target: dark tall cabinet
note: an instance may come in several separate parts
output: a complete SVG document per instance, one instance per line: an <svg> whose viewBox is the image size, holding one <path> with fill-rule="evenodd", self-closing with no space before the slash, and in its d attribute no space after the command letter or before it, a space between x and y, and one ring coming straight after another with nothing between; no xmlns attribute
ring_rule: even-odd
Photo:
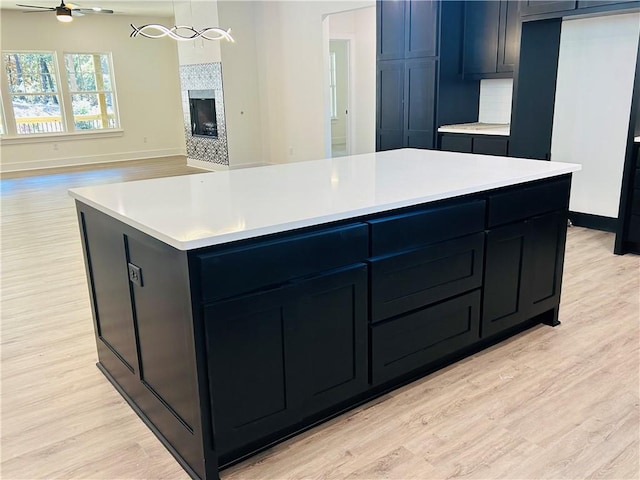
<svg viewBox="0 0 640 480"><path fill-rule="evenodd" d="M377 6L377 106L377 133L376 146L378 151L405 147L424 148L434 148L435 105L437 60L437 41L439 1L378 1Z"/></svg>
<svg viewBox="0 0 640 480"><path fill-rule="evenodd" d="M377 102L376 147L378 151L406 147L431 149L436 147L435 143L436 130L440 124L477 121L479 86L477 81L465 81L462 75L462 50L464 19L464 1L407 1L383 0L377 2Z"/></svg>

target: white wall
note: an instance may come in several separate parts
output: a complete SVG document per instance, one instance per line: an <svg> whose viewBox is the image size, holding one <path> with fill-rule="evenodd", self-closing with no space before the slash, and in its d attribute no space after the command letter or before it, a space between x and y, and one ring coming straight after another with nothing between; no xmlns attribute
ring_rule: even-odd
<svg viewBox="0 0 640 480"><path fill-rule="evenodd" d="M625 14L563 21L562 27L554 117L551 154L551 160L582 164L582 171L574 174L569 210L617 219L623 167L626 148L637 49L640 30L640 13Z"/></svg>
<svg viewBox="0 0 640 480"><path fill-rule="evenodd" d="M12 143L3 141L0 147L0 168L5 171L52 166L56 166L184 154L184 140L176 42L167 39L157 40L130 37L131 23L174 22L166 18L114 16L84 16L69 24L58 23L53 15L37 14L29 15L16 11L3 10L0 20L1 32L0 42L4 51L21 50L50 51L55 49L60 57L65 52L112 52L121 128L125 131L121 136L71 140L66 138L35 143Z"/></svg>
<svg viewBox="0 0 640 480"><path fill-rule="evenodd" d="M357 1L310 1L283 1L253 2L249 6L240 1L218 2L218 14L221 25L232 28L233 35L245 32L247 42L254 41L256 62L252 63L244 55L238 52L246 47L222 44L221 49L225 98L227 104L230 166L256 162L277 163L325 158L326 152L325 135L329 128L326 112L327 104L325 67L329 41L322 21L327 14L376 5L373 0ZM259 112L260 122L256 123L253 112L250 117L240 118L239 111ZM241 17L253 12L253 26L250 20ZM372 24L374 45L375 43L375 13ZM257 79L257 86L252 80L247 80L247 76ZM371 137L375 135L375 128L371 127ZM375 122L375 115L371 114L371 121ZM372 104L375 111L375 93ZM375 66L375 45L373 53ZM372 76L375 86L375 72ZM241 88L237 82L244 83Z"/></svg>
<svg viewBox="0 0 640 480"><path fill-rule="evenodd" d="M347 38L351 40L352 68L350 72L353 98L352 99L351 124L353 125L351 154L369 153L375 151L376 80L376 11L375 6L329 15L329 38Z"/></svg>
<svg viewBox="0 0 640 480"><path fill-rule="evenodd" d="M349 108L348 102L349 88L349 40L337 40L331 39L329 50L335 55L336 79L336 117L331 119L331 139L332 149L334 145L345 144L347 139L347 115L346 113ZM349 112L353 115L353 111Z"/></svg>
<svg viewBox="0 0 640 480"><path fill-rule="evenodd" d="M216 1L209 1L195 0L191 1L175 0L173 4L176 25L184 25L192 27L197 30L207 27L219 27L227 29L224 25L219 24L219 19ZM192 41L176 41L181 65L191 65L195 64L219 62L221 61L220 41L207 41L200 39Z"/></svg>

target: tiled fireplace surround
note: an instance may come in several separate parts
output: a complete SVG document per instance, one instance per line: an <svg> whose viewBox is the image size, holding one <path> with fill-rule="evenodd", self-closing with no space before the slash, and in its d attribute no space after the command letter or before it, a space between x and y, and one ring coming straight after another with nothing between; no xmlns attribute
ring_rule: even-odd
<svg viewBox="0 0 640 480"><path fill-rule="evenodd" d="M229 162L222 80L222 66L220 62L199 64L181 65L180 72L181 89L187 159L202 162L208 162L212 164L212 169L217 166L228 166ZM193 137L191 133L189 101L188 90L213 90L215 95L216 117L218 132L218 138Z"/></svg>

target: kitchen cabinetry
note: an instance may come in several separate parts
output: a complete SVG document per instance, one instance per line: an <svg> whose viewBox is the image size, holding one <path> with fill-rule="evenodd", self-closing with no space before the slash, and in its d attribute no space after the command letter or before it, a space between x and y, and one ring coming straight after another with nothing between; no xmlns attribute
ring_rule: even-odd
<svg viewBox="0 0 640 480"><path fill-rule="evenodd" d="M378 47L377 64L377 151L406 147L421 148L433 148L434 136L437 53L438 11L439 1L412 1L408 2L380 1L377 4Z"/></svg>
<svg viewBox="0 0 640 480"><path fill-rule="evenodd" d="M198 182L178 177L132 185L120 184L74 189L99 358L98 367L193 478L218 479L219 469L480 349L538 321L553 323L558 309L570 174L576 166L504 159L498 160L480 156L453 156L434 151L409 149L375 154L375 163L355 157L288 168L269 181L270 170L225 172L221 183L235 187L212 213L212 191L219 195L218 174L204 175ZM248 229L228 231L231 200L251 191L258 176L276 214L272 218L250 194L238 212ZM166 191L182 192L188 189L209 207L201 209L179 196L166 197ZM331 200L313 204L295 201L305 209L286 209L297 194ZM190 205L190 218L174 217L159 224L156 211L186 211ZM493 318L512 308L514 294L518 302L517 322ZM317 181L319 171L340 177L340 183ZM295 178L298 193L276 195ZM513 229L518 235L513 247L502 241ZM149 199L150 208L139 206L140 194ZM523 175L539 179L522 184ZM120 212L136 212L134 221ZM472 168L474 175L459 175ZM207 237L191 238L201 231Z"/></svg>
<svg viewBox="0 0 640 480"><path fill-rule="evenodd" d="M549 319L552 323L557 321L557 306L559 302L567 224L566 213L568 206L570 184L565 179L557 182L528 188L520 192L498 194L489 198L489 228L487 238L481 333L483 337L490 336L515 326L537 315L556 309Z"/></svg>
<svg viewBox="0 0 640 480"><path fill-rule="evenodd" d="M491 155L504 156L508 155L509 138L504 136L490 135L449 134L444 133L440 135L440 150L447 151L451 151L465 153L473 153Z"/></svg>
<svg viewBox="0 0 640 480"><path fill-rule="evenodd" d="M326 273L277 288L252 293L206 306L204 310L204 319L207 336L208 367L212 396L212 406L218 453L223 462L236 449L262 440L316 413L357 395L367 388L367 267L363 263Z"/></svg>
<svg viewBox="0 0 640 480"><path fill-rule="evenodd" d="M465 6L464 55L464 63L463 70L465 75L470 75L476 78L488 78L511 77L518 54L519 46L519 24L520 20L519 9L520 2L504 0L500 1L481 1L467 2Z"/></svg>

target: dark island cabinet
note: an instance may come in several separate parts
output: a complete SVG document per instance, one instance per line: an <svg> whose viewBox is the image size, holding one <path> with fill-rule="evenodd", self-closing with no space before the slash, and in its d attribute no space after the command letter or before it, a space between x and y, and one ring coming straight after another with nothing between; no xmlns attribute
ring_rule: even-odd
<svg viewBox="0 0 640 480"><path fill-rule="evenodd" d="M367 351L367 266L361 264L326 273L282 287L245 295L229 300L208 305L204 309L204 320L207 339L208 367L217 450L222 464L255 445L268 443L269 439L306 418L351 398L365 390L368 384Z"/></svg>
<svg viewBox="0 0 640 480"><path fill-rule="evenodd" d="M557 324L571 175L489 190L293 230L184 251L176 249L81 202L77 206L94 319L99 368L193 478L217 479L221 469L332 417L468 355L535 323Z"/></svg>
<svg viewBox="0 0 640 480"><path fill-rule="evenodd" d="M463 71L465 75L474 78L487 78L512 77L514 66L518 56L520 35L520 17L519 8L520 2L503 0L499 1L480 1L466 2L465 7L464 40L464 58Z"/></svg>
<svg viewBox="0 0 640 480"><path fill-rule="evenodd" d="M489 198L489 229L487 234L481 335L489 337L544 313L550 313L544 321L556 325L560 296L567 224L567 217L570 183L565 180L533 186L518 192L499 194Z"/></svg>

